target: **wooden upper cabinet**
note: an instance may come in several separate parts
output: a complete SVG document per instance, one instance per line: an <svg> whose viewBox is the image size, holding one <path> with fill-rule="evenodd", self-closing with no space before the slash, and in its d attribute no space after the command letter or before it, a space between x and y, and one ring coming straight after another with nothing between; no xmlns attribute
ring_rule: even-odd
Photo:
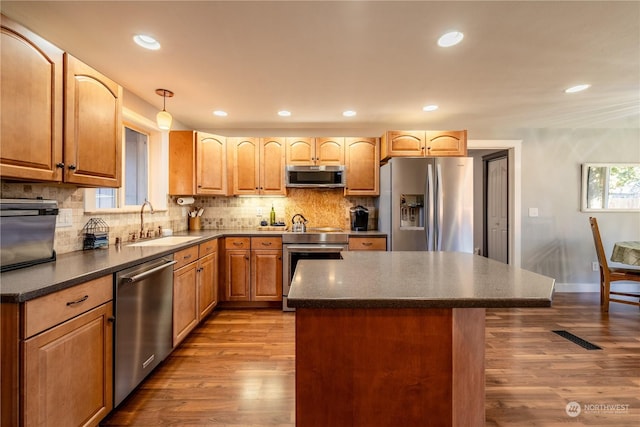
<svg viewBox="0 0 640 427"><path fill-rule="evenodd" d="M227 185L226 138L221 136L187 130L171 131L169 135L169 195L196 195L200 194L215 195L228 195Z"/></svg>
<svg viewBox="0 0 640 427"><path fill-rule="evenodd" d="M426 131L426 155L429 156L439 157L450 156L467 156L467 133L466 129L461 131Z"/></svg>
<svg viewBox="0 0 640 427"><path fill-rule="evenodd" d="M388 131L382 138L382 155L383 159L391 157L420 157L424 156L425 131Z"/></svg>
<svg viewBox="0 0 640 427"><path fill-rule="evenodd" d="M230 174L232 181L232 194L237 195L286 195L284 180L285 138L235 138L230 141Z"/></svg>
<svg viewBox="0 0 640 427"><path fill-rule="evenodd" d="M285 138L269 137L271 138L261 138L259 147L260 151L260 194L269 195L286 195L285 178L285 157L286 147Z"/></svg>
<svg viewBox="0 0 640 427"><path fill-rule="evenodd" d="M315 138L311 137L286 137L286 165L310 165L314 164L315 152Z"/></svg>
<svg viewBox="0 0 640 427"><path fill-rule="evenodd" d="M122 88L113 81L65 52L65 128L64 151L65 166L64 181L70 183L89 186L117 188L121 186L122 138Z"/></svg>
<svg viewBox="0 0 640 427"><path fill-rule="evenodd" d="M10 178L41 181L62 181L62 169L57 166L62 164L63 108L63 52L45 40L4 16L0 16L1 21L0 50L1 103L0 108L0 134L2 138L2 149L0 155L0 175L4 178Z"/></svg>
<svg viewBox="0 0 640 427"><path fill-rule="evenodd" d="M222 136L196 132L196 140L197 154L195 159L196 167L196 190L195 194L218 195L224 195L228 194L226 169L226 138Z"/></svg>
<svg viewBox="0 0 640 427"><path fill-rule="evenodd" d="M459 131L388 131L383 135L381 145L381 155L382 161L392 157L432 157L463 156L467 156L467 130Z"/></svg>
<svg viewBox="0 0 640 427"><path fill-rule="evenodd" d="M288 137L286 140L286 165L344 165L344 138L340 137L336 138L324 137L315 138L311 137Z"/></svg>
<svg viewBox="0 0 640 427"><path fill-rule="evenodd" d="M324 137L320 138L316 138L315 151L315 164L320 165L345 165L345 145L344 138L340 137L336 138L334 137Z"/></svg>
<svg viewBox="0 0 640 427"><path fill-rule="evenodd" d="M350 196L379 196L379 163L380 159L379 146L380 146L378 138L351 138L349 137L345 139L345 152L346 182L345 195Z"/></svg>

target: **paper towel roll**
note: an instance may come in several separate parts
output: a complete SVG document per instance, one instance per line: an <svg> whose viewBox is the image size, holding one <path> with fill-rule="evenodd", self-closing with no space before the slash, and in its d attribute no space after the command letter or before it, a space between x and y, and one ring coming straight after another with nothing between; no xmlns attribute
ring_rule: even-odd
<svg viewBox="0 0 640 427"><path fill-rule="evenodd" d="M190 205L194 203L194 201L195 201L193 197L183 197L177 199L177 204L180 205Z"/></svg>

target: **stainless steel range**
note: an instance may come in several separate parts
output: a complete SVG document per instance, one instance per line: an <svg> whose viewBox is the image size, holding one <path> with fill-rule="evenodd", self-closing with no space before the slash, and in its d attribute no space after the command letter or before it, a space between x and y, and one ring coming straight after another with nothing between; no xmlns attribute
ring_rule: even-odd
<svg viewBox="0 0 640 427"><path fill-rule="evenodd" d="M291 280L294 274L296 267L298 261L312 259L341 259L341 251L348 251L348 234L339 229L324 227L320 228L309 228L306 232L296 233L287 233L283 234L283 311L294 311L295 309L288 306L288 296L291 285Z"/></svg>

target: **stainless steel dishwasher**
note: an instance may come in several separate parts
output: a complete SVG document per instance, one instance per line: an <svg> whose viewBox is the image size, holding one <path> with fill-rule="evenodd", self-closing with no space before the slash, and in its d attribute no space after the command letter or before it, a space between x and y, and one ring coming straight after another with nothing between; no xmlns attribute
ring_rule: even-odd
<svg viewBox="0 0 640 427"><path fill-rule="evenodd" d="M115 292L114 382L114 407L120 404L143 379L172 351L172 311L173 289L173 266L176 262L172 255L153 260L116 273Z"/></svg>

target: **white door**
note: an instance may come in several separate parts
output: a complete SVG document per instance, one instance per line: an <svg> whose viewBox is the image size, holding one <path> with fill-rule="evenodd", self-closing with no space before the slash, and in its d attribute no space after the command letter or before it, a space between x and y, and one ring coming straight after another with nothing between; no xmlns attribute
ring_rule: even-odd
<svg viewBox="0 0 640 427"><path fill-rule="evenodd" d="M508 263L508 163L506 157L488 161L487 167L487 253L487 257L501 262Z"/></svg>

